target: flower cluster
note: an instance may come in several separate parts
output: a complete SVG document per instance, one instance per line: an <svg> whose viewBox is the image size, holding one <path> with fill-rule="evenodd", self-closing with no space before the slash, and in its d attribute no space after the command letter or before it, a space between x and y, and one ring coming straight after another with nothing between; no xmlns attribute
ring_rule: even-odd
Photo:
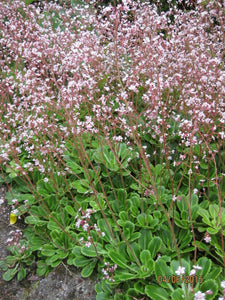
<svg viewBox="0 0 225 300"><path fill-rule="evenodd" d="M10 231L9 234L10 237L8 238L6 242L8 247L13 246L19 246L20 242L21 239L23 234L21 233L23 232L17 229L14 231Z"/></svg>
<svg viewBox="0 0 225 300"><path fill-rule="evenodd" d="M194 299L195 300L205 300L206 299L206 295L212 295L213 294L211 290L208 290L204 293L200 291L199 290L196 294L195 292Z"/></svg>
<svg viewBox="0 0 225 300"><path fill-rule="evenodd" d="M170 12L163 12L159 15L155 6L137 2L128 3L124 1L115 8L111 6L96 15L87 6L77 7L78 14L74 13L75 8L67 8L66 13L56 3L45 4L42 10L33 6L25 6L24 2L16 0L9 5L3 0L0 6L2 35L0 39L3 58L0 62L3 76L1 86L4 93L1 98L1 136L4 142L0 144L0 161L6 165L11 158L16 158L25 151L30 158L29 164L24 167L18 164L16 169L23 174L36 168L45 174L48 155L59 158L65 150L65 140L71 136L83 133L100 134L119 142L123 140L128 143L133 135L151 134L153 139L158 139L163 146L162 150L173 163L178 166L174 150L165 147L171 134L177 134L184 148L214 140L222 141L224 137L224 101L225 91L223 83L225 78L224 71L224 51L223 42L224 11L220 9L219 4L210 2L205 6L199 4L194 11L184 11L174 10L174 22L169 21ZM131 23L128 17L135 9L135 16ZM180 161L187 157L185 152ZM216 25L212 22L216 17ZM137 101L138 96L142 104ZM115 128L119 133L115 135ZM52 18L56 20L53 25Z"/></svg>
<svg viewBox="0 0 225 300"><path fill-rule="evenodd" d="M107 262L104 263L105 267L106 268L102 268L102 272L104 275L103 280L104 280L108 279L109 281L114 282L113 275L114 277L114 273L117 268L117 266L115 263L113 266L109 266L111 265Z"/></svg>
<svg viewBox="0 0 225 300"><path fill-rule="evenodd" d="M193 266L193 268L190 272L190 276L191 276L195 275L197 270L201 270L203 268L201 266L197 265L195 266Z"/></svg>
<svg viewBox="0 0 225 300"><path fill-rule="evenodd" d="M81 208L78 210L78 214L75 218L76 221L75 226L78 228L82 227L83 231L88 232L88 234L91 234L91 230L92 231L98 232L97 233L100 238L101 236L104 237L105 235L105 233L100 230L97 226L97 224L91 225L90 226L90 222L91 214L97 211L93 209L88 209L84 212ZM92 238L90 235L88 238L88 241L84 242L83 239L82 237L80 241L82 243L84 243L88 247L90 247L92 242ZM81 216L80 217L79 212L81 212Z"/></svg>
<svg viewBox="0 0 225 300"><path fill-rule="evenodd" d="M211 238L209 234L209 233L206 232L204 238L204 239L206 243L210 243L211 242Z"/></svg>
<svg viewBox="0 0 225 300"><path fill-rule="evenodd" d="M26 245L26 244L23 239L22 241L23 236L22 231L21 231L17 229L14 231L10 231L9 233L9 237L6 241L8 247L10 247L10 249L13 253L15 251L19 254L23 254L29 248Z"/></svg>

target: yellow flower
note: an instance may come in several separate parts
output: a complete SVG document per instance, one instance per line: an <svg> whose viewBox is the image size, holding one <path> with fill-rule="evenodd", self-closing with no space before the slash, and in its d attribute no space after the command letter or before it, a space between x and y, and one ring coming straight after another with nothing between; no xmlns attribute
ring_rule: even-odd
<svg viewBox="0 0 225 300"><path fill-rule="evenodd" d="M10 214L10 225L12 225L16 223L17 221L17 216L15 214L11 213Z"/></svg>

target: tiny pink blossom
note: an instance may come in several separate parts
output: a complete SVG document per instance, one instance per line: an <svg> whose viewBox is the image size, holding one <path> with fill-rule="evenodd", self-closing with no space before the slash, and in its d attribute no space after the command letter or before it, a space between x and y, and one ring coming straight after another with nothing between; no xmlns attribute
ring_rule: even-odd
<svg viewBox="0 0 225 300"><path fill-rule="evenodd" d="M177 270L174 272L178 275L182 275L185 274L185 267L183 267L179 266Z"/></svg>
<svg viewBox="0 0 225 300"><path fill-rule="evenodd" d="M214 293L210 290L207 290L205 293L205 294L212 295Z"/></svg>
<svg viewBox="0 0 225 300"><path fill-rule="evenodd" d="M209 234L207 233L206 232L204 239L206 243L207 243L211 242L211 238Z"/></svg>
<svg viewBox="0 0 225 300"><path fill-rule="evenodd" d="M190 276L192 276L196 274L196 270L194 269L193 268L190 272Z"/></svg>
<svg viewBox="0 0 225 300"><path fill-rule="evenodd" d="M194 298L194 300L205 300L206 298L205 297L205 293L202 293L201 291L197 291L199 292L195 293Z"/></svg>
<svg viewBox="0 0 225 300"><path fill-rule="evenodd" d="M201 266L197 265L192 267L196 270L201 270L203 268Z"/></svg>
<svg viewBox="0 0 225 300"><path fill-rule="evenodd" d="M85 245L88 249L91 245L91 242L86 242Z"/></svg>

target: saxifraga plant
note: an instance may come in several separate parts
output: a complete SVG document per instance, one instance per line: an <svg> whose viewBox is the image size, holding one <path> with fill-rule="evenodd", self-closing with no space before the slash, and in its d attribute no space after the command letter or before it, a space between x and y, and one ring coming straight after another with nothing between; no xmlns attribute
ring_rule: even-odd
<svg viewBox="0 0 225 300"><path fill-rule="evenodd" d="M102 10L103 18L87 5L63 7L54 3L45 4L43 9L27 6L22 1L14 1L9 4L3 1L0 6L1 16L1 47L2 51L1 68L1 123L0 155L2 175L0 180L8 185L7 198L14 214L24 218L27 226L23 233L17 232L8 239L9 249L13 254L0 264L6 272L4 277L7 281L17 274L19 281L24 278L31 264L37 263L37 275L46 275L59 264L74 265L82 269L81 276L88 277L95 271L103 282L96 286L97 299L182 299L212 299L224 293L223 268L225 264L224 241L224 168L224 32L224 13L220 2L197 3L195 10L183 12L173 6L174 20L170 18L170 11L158 13L156 6L138 2L124 1L116 6L108 6ZM131 11L133 16L132 23L128 17Z"/></svg>

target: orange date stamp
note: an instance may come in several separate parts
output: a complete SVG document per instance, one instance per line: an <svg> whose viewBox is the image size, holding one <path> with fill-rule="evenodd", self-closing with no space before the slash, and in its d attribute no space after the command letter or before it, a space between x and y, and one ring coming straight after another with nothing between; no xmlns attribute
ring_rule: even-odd
<svg viewBox="0 0 225 300"><path fill-rule="evenodd" d="M193 275L189 276L185 275L176 275L178 276L172 275L169 275L165 276L158 276L158 283L183 283L188 284L188 283L192 284L197 283L203 283L203 278L200 274L199 276Z"/></svg>

